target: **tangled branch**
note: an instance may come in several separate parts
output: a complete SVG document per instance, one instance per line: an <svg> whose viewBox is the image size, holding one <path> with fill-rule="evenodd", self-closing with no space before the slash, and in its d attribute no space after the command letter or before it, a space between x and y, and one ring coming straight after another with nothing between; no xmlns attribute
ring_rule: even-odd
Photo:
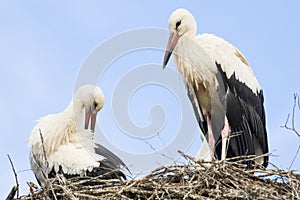
<svg viewBox="0 0 300 200"><path fill-rule="evenodd" d="M66 179L62 176L57 176L51 181L53 189L57 198L61 199L221 199L300 199L300 175L292 171L286 171L278 169L262 169L260 168L249 170L245 168L241 168L240 163L236 162L223 161L209 162L198 161L192 157L181 152L182 155L188 160L188 164L175 164L168 166L162 166L156 169L141 179L126 181L116 179L108 180L104 180L98 177L90 178L84 180L75 178L71 179ZM45 198L44 194L53 195L49 189L42 188L31 196L25 196L21 199L28 200L31 198ZM87 181L90 184L86 185Z"/></svg>

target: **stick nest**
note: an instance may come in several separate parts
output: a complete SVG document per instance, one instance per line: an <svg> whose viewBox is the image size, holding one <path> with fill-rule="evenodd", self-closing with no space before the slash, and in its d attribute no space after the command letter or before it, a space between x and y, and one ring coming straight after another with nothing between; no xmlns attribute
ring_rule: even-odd
<svg viewBox="0 0 300 200"><path fill-rule="evenodd" d="M50 180L48 186L37 190L29 195L20 198L25 200L30 199L300 199L300 175L292 171L288 171L276 169L253 169L251 170L243 168L240 163L236 162L221 161L213 162L201 162L185 154L183 155L189 160L189 164L175 164L168 166L162 166L156 169L141 179L125 181L116 179L110 180L103 180L99 177L89 178L85 180L71 179L66 179L60 175ZM89 186L84 184L89 182Z"/></svg>

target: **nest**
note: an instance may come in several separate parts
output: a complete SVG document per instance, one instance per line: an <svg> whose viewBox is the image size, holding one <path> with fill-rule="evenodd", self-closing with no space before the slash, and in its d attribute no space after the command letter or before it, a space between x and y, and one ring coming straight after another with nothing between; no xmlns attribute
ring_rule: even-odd
<svg viewBox="0 0 300 200"><path fill-rule="evenodd" d="M28 195L20 198L24 200L35 199L300 199L300 175L293 171L287 171L276 169L249 169L243 168L239 162L220 161L214 162L204 162L196 160L185 154L183 155L189 160L188 164L175 164L168 166L162 166L156 169L141 179L127 181L116 179L108 180L104 180L99 177L89 178L84 180L72 179L66 179L62 176L57 176L53 179L49 179L49 184L45 187L32 192Z"/></svg>

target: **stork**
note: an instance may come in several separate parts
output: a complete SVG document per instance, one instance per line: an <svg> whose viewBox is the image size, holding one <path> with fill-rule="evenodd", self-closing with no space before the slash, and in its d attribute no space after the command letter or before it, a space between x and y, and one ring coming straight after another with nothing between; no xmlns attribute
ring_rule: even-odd
<svg viewBox="0 0 300 200"><path fill-rule="evenodd" d="M206 34L196 35L196 22L192 14L184 9L177 9L171 15L168 23L170 34L163 62L163 68L165 68L172 53L177 70L181 73L186 83L187 91L190 100L192 104L196 118L209 146L211 159L219 159L224 160L225 158L241 156L256 156L255 163L267 167L268 163L268 146L265 117L263 92L250 66L245 58L237 48L228 42L221 38L211 34ZM253 166L254 160L244 162L250 168Z"/></svg>
<svg viewBox="0 0 300 200"><path fill-rule="evenodd" d="M79 177L92 177L102 175L103 179L122 178L126 179L126 175L121 171L121 167L126 167L122 160L106 148L96 143L93 139L93 134L95 130L96 118L98 111L104 106L104 97L102 91L99 87L92 85L83 85L75 93L73 99L68 106L63 112L56 114L51 114L41 118L34 127L29 138L28 144L31 149L30 158L31 167L40 185L45 184L46 179L54 177L57 174L63 174L66 178ZM83 110L85 110L85 115L84 128L81 129L83 117Z"/></svg>

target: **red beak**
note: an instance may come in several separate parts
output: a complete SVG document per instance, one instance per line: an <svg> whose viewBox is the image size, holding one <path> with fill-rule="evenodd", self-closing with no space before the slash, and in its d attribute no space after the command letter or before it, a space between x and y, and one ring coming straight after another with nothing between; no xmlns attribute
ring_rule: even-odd
<svg viewBox="0 0 300 200"><path fill-rule="evenodd" d="M163 64L163 69L165 68L175 47L177 43L180 36L176 33L178 32L171 32L169 37L167 46L164 57Z"/></svg>

